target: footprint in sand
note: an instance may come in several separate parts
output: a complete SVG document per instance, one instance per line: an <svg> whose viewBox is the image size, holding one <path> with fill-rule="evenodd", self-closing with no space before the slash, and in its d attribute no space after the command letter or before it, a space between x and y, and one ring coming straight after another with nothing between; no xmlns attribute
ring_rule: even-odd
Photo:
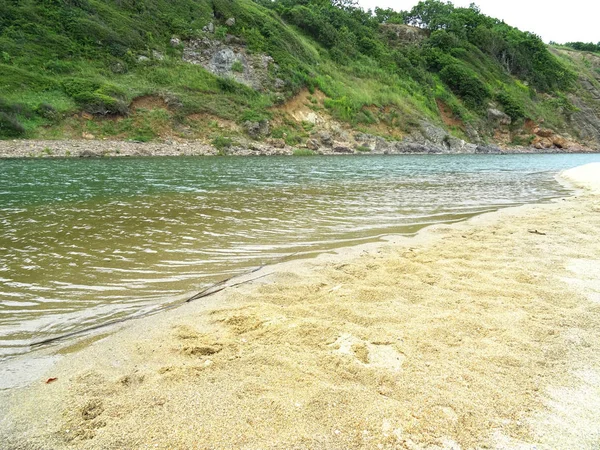
<svg viewBox="0 0 600 450"><path fill-rule="evenodd" d="M175 327L175 331L174 336L177 340L181 341L185 344L177 350L182 354L188 356L200 357L213 355L223 350L223 345L214 341L214 339L209 335L200 333L190 327L184 325Z"/></svg>
<svg viewBox="0 0 600 450"><path fill-rule="evenodd" d="M406 357L395 349L393 345L366 342L355 337L350 334L343 334L331 345L336 353L353 357L361 364L368 367L381 368L393 371L400 371L403 363Z"/></svg>
<svg viewBox="0 0 600 450"><path fill-rule="evenodd" d="M104 407L102 401L98 399L94 399L87 402L80 410L81 416L84 420L88 421L94 419L100 415L104 412Z"/></svg>

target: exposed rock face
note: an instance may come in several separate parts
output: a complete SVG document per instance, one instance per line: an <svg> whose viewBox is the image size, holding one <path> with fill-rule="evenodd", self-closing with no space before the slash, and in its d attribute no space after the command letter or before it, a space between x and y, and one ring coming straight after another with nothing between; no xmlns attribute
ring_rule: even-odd
<svg viewBox="0 0 600 450"><path fill-rule="evenodd" d="M170 40L170 43L171 47L176 47L180 45L181 43L180 39L176 37L172 37Z"/></svg>
<svg viewBox="0 0 600 450"><path fill-rule="evenodd" d="M270 125L268 120L262 120L264 121L257 122L247 121L244 123L244 127L248 135L254 139L258 139L262 137L270 135Z"/></svg>
<svg viewBox="0 0 600 450"><path fill-rule="evenodd" d="M575 143L556 133L552 130L547 128L535 127L532 131L535 136L531 144L535 149L544 150L555 148L556 149L565 149L565 150L578 147Z"/></svg>
<svg viewBox="0 0 600 450"><path fill-rule="evenodd" d="M243 54L236 55L231 48L226 47L215 52L212 56L208 63L208 69L215 74L220 76L227 75L231 72L233 64L237 61L241 62L244 67L247 63Z"/></svg>
<svg viewBox="0 0 600 450"><path fill-rule="evenodd" d="M481 143L481 138L479 133L472 124L466 122L465 127L465 133L469 139L472 143L477 144Z"/></svg>
<svg viewBox="0 0 600 450"><path fill-rule="evenodd" d="M475 153L482 154L500 154L504 152L498 147L494 145L482 145L480 146L476 146Z"/></svg>
<svg viewBox="0 0 600 450"><path fill-rule="evenodd" d="M552 141L554 146L560 149L566 149L570 147L570 144L568 140L563 137L559 136L554 136Z"/></svg>
<svg viewBox="0 0 600 450"><path fill-rule="evenodd" d="M320 133L319 134L319 139L321 143L325 146L330 147L333 145L333 138L329 132L324 131Z"/></svg>
<svg viewBox="0 0 600 450"><path fill-rule="evenodd" d="M403 140L395 144L391 152L430 153L475 153L477 146L451 136L447 131L429 122L421 121L419 130L416 130Z"/></svg>
<svg viewBox="0 0 600 450"><path fill-rule="evenodd" d="M284 140L282 139L270 139L266 142L273 147L278 149L282 149L286 147L286 144Z"/></svg>
<svg viewBox="0 0 600 450"><path fill-rule="evenodd" d="M332 148L332 149L334 153L341 153L350 154L354 153L354 150L344 143L335 142Z"/></svg>
<svg viewBox="0 0 600 450"><path fill-rule="evenodd" d="M160 142L140 143L129 141L89 140L54 141L39 141L17 140L15 141L0 141L0 157L42 157L46 158L61 157L115 157L138 156L169 156L216 155L222 153L212 146L200 141L175 142L171 140ZM377 148L368 153L379 154L427 154L449 152L440 147L427 143L423 144L407 141L394 141L388 142L375 136L365 134L360 138L371 145L360 145L371 148L372 143L377 142ZM240 139L224 151L228 154L241 156L250 155L293 155L294 148L285 144L282 139L267 139L265 143ZM473 146L466 144L462 153L534 153L539 150L527 148L504 150L493 145ZM328 155L338 155L359 153L352 148L353 143L337 141L330 147L317 146L316 153ZM543 151L552 153L578 151L590 151L589 148L576 147L566 150L553 147Z"/></svg>
<svg viewBox="0 0 600 450"><path fill-rule="evenodd" d="M406 44L413 44L418 43L424 40L427 36L426 31L420 28L414 27L408 25L398 24L382 24L381 26L382 30L390 35L392 35L400 42Z"/></svg>
<svg viewBox="0 0 600 450"><path fill-rule="evenodd" d="M512 123L512 119L508 115L503 112L499 110L494 108L490 108L487 112L488 121L492 122L496 126L507 126Z"/></svg>
<svg viewBox="0 0 600 450"><path fill-rule="evenodd" d="M278 89L276 79L272 81L272 74L277 72L278 68L271 56L264 54L249 54L244 44L237 38L229 35L223 42L207 38L186 41L182 59L188 63L200 65L217 76L232 78L241 83L258 90Z"/></svg>
<svg viewBox="0 0 600 450"><path fill-rule="evenodd" d="M591 104L572 94L569 99L573 105L578 109L570 115L570 122L574 129L577 131L579 140L582 144L598 148L600 145L600 104L597 105Z"/></svg>
<svg viewBox="0 0 600 450"><path fill-rule="evenodd" d="M551 148L553 144L551 139L542 137L536 137L532 143L533 147L540 150L547 149Z"/></svg>
<svg viewBox="0 0 600 450"><path fill-rule="evenodd" d="M274 82L273 88L274 87L277 91L284 89L286 85L285 81L280 78L276 78Z"/></svg>
<svg viewBox="0 0 600 450"><path fill-rule="evenodd" d="M102 156L90 150L81 150L83 151L79 152L78 156L84 158L95 157Z"/></svg>
<svg viewBox="0 0 600 450"><path fill-rule="evenodd" d="M320 148L320 144L319 143L316 139L310 138L309 138L306 143L306 147L311 150L317 150Z"/></svg>
<svg viewBox="0 0 600 450"><path fill-rule="evenodd" d="M554 131L549 129L541 128L535 128L533 131L534 134L540 137L545 138L549 138L553 136L554 135Z"/></svg>
<svg viewBox="0 0 600 450"><path fill-rule="evenodd" d="M556 54L573 60L581 67L578 80L578 90L568 95L568 100L576 109L562 112L567 118L568 129L573 133L575 142L569 138L569 148L580 148L581 145L600 149L600 55L588 52L581 52L565 49L557 49L551 47L551 51Z"/></svg>
<svg viewBox="0 0 600 450"><path fill-rule="evenodd" d="M224 23L229 27L231 27L235 26L236 22L236 19L232 17L233 18L226 19L228 20Z"/></svg>

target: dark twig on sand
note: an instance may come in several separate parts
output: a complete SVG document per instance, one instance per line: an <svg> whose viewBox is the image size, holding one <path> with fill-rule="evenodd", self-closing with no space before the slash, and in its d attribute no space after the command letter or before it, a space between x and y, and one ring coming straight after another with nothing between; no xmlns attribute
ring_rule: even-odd
<svg viewBox="0 0 600 450"><path fill-rule="evenodd" d="M528 230L529 233L534 234L545 236L546 234L547 233L540 232L537 230Z"/></svg>

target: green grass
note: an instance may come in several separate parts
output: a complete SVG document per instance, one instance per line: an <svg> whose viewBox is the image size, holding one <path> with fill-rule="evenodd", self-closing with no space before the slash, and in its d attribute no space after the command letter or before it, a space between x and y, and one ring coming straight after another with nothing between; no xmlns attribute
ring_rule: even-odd
<svg viewBox="0 0 600 450"><path fill-rule="evenodd" d="M218 136L212 140L212 144L217 150L222 151L232 146L233 142L232 139L225 137L222 136Z"/></svg>
<svg viewBox="0 0 600 450"><path fill-rule="evenodd" d="M257 121L274 118L271 107L307 88L313 93L318 89L327 95L323 108L335 119L376 134L380 122L408 134L424 119L442 124L436 101L441 99L461 121L484 130L487 104L494 101L518 122L528 118L544 118L551 127L566 126L565 115L570 109L565 97L571 75L583 68L589 72L600 69L563 58L554 58L536 38L463 9L441 8L447 16L436 18L447 25L419 45L403 45L381 31L378 19L358 10L334 8L331 3L314 0L280 2L241 0L155 0L143 2L131 0L83 0L57 1L22 0L0 3L0 138L58 138L91 133L98 137L114 137L144 141L156 139L167 129L182 136L206 131L187 124L190 114L208 114L242 124L245 120ZM219 78L199 66L182 62L182 46L170 47L172 35L184 39L207 36L202 30L211 21L215 26L215 33L208 36L223 39L230 33L245 41L249 52L262 52L273 57L286 84L283 92L256 91L229 78ZM518 54L533 56L513 63L518 67L509 74L483 40L454 29L466 16L487 25L494 38ZM288 145L300 145L314 128L310 123L286 123L272 130L272 137L285 139ZM168 99L169 111L132 111L129 104L138 97L147 95ZM228 147L221 140L229 137L212 136L222 151ZM235 27L225 27L224 19L236 17ZM233 72L245 71L240 61L234 62ZM79 120L81 113L93 114L94 120ZM164 55L162 61L152 56L157 51ZM320 108L316 99L311 96L313 108Z"/></svg>

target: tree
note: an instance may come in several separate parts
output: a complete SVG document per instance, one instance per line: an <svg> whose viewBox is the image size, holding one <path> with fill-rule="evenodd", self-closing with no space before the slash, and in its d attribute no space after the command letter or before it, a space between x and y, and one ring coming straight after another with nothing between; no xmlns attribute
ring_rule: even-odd
<svg viewBox="0 0 600 450"><path fill-rule="evenodd" d="M449 2L445 3L438 0L426 0L420 2L409 12L405 15L405 22L410 25L431 30L435 30L443 28L447 28L448 24L451 19L452 12L454 11L454 6Z"/></svg>

